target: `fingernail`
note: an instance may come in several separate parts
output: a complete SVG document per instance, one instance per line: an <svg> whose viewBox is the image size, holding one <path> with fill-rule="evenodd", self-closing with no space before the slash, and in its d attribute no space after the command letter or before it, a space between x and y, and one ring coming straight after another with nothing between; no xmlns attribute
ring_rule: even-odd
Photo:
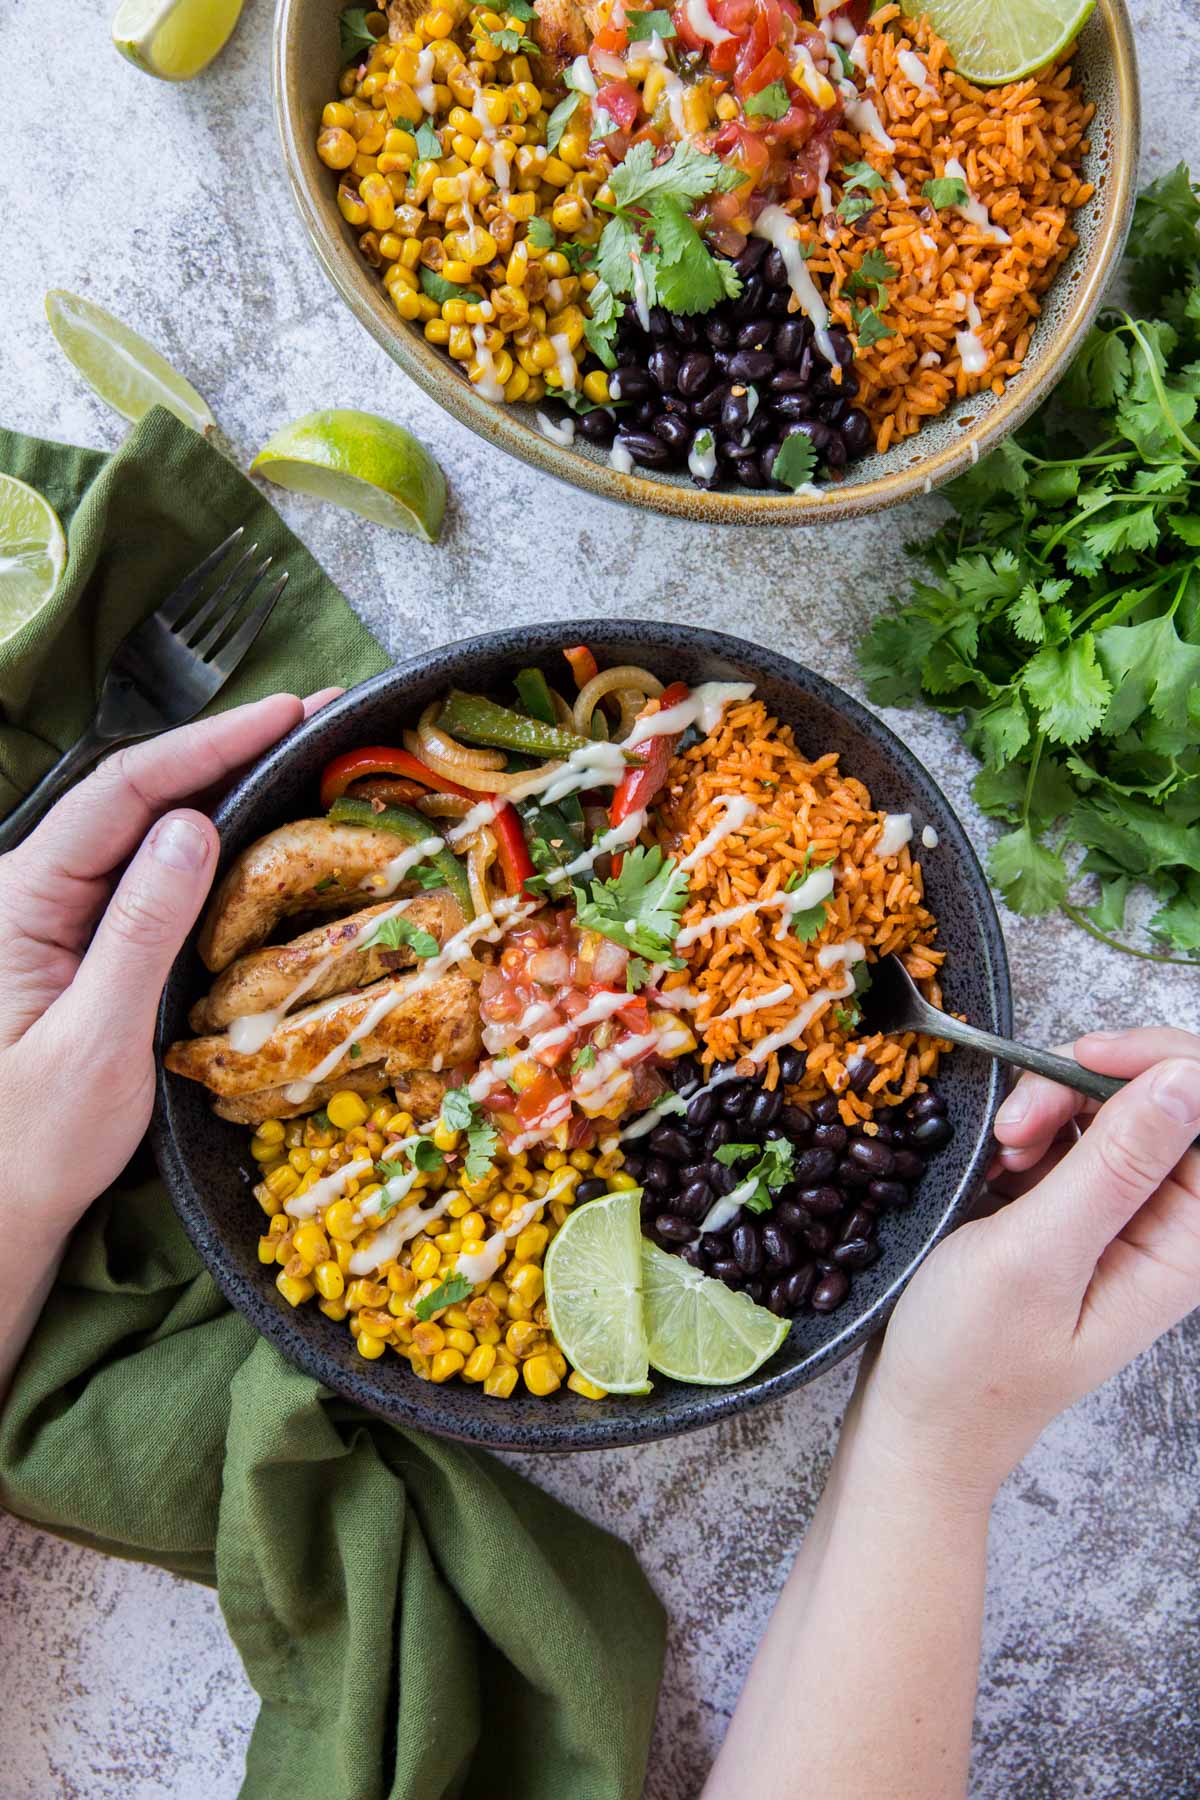
<svg viewBox="0 0 1200 1800"><path fill-rule="evenodd" d="M205 864L209 851L208 836L187 818L173 817L161 822L152 835L151 848L155 860L174 869L192 872L199 870Z"/></svg>
<svg viewBox="0 0 1200 1800"><path fill-rule="evenodd" d="M1096 1029L1081 1035L1080 1042L1095 1041L1112 1041L1130 1034L1124 1031L1101 1029Z"/></svg>
<svg viewBox="0 0 1200 1800"><path fill-rule="evenodd" d="M1018 1085L1004 1102L997 1113L995 1123L997 1127L1009 1127L1019 1125L1028 1112L1030 1104L1030 1096L1024 1085Z"/></svg>
<svg viewBox="0 0 1200 1800"><path fill-rule="evenodd" d="M1200 1121L1200 1063L1180 1060L1162 1065L1155 1075L1151 1085L1151 1094L1158 1106L1171 1118L1183 1124L1195 1124Z"/></svg>

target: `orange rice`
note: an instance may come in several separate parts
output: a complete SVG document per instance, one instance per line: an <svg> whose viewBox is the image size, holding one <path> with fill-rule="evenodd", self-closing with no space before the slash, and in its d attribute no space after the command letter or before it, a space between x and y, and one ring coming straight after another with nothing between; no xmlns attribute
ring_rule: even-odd
<svg viewBox="0 0 1200 1800"><path fill-rule="evenodd" d="M867 161L886 179L899 172L907 199L888 186L872 192L876 208L853 226L839 225L830 239L815 201L800 236L813 247L809 267L830 297L831 316L853 332L852 306L875 301L871 290L846 296L844 287L868 250L882 250L894 269L882 317L893 334L857 351L854 366L861 384L858 404L869 414L881 452L964 395L988 388L998 396L1026 358L1040 301L1077 238L1068 220L1095 191L1079 172L1094 106L1085 102L1067 57L1036 76L998 88L979 89L952 70L950 52L924 20L916 23L891 4L873 15L866 38L871 97L894 151L846 125L835 133L831 181L846 164ZM1012 240L1005 245L952 209L938 211L921 196L925 182L944 175L946 161L960 160L972 195ZM983 372L967 373L955 344L955 333L967 329L967 306L972 297L983 320L976 332L989 357ZM914 86L897 63L901 53L916 50L927 67L932 94Z"/></svg>
<svg viewBox="0 0 1200 1800"><path fill-rule="evenodd" d="M704 1041L704 1065L743 1057L762 1039L786 1025L809 996L830 985L830 971L817 962L821 948L855 939L866 947L868 962L896 950L931 1002L941 1004L938 976L944 953L933 946L937 924L924 902L922 872L907 846L882 860L873 853L886 816L874 808L864 783L841 772L834 752L810 762L797 750L791 730L770 717L761 701L728 707L716 732L674 759L655 814L658 839L668 854L687 854L718 821L724 810L717 797L739 795L755 801L758 811L725 839L692 872L684 926L716 911L775 894L806 864L836 863L836 883L820 934L803 944L792 930L777 940L778 914L767 909L707 935L686 951L687 970L666 984L688 984L705 997L693 1020ZM834 1090L846 1123L869 1118L875 1107L896 1104L920 1088L949 1044L912 1035L855 1037L830 1003L795 1042L808 1058L805 1076L790 1096L803 1102ZM793 995L767 1008L705 1028L705 1021L740 1000L769 992L787 982ZM857 1053L878 1068L865 1095L850 1093L847 1059ZM766 1061L768 1088L779 1081L778 1058L773 1052Z"/></svg>

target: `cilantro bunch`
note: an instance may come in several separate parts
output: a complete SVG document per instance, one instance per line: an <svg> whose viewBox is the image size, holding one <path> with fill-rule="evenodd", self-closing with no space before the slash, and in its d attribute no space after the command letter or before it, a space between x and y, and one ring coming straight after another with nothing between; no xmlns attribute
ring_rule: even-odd
<svg viewBox="0 0 1200 1800"><path fill-rule="evenodd" d="M674 314L705 313L724 298L737 298L742 284L731 263L711 253L689 215L689 208L710 192L730 189L745 179L741 171L681 140L669 160L655 166L653 147L647 142L635 144L609 177L616 203L595 250L591 265L599 279L588 297L591 316L585 328L588 344L608 369L616 365L613 342L624 299L639 293L648 307L658 303Z"/></svg>
<svg viewBox="0 0 1200 1800"><path fill-rule="evenodd" d="M1200 950L1200 383L1200 199L1187 167L1182 165L1147 188L1136 202L1127 269L1135 312L1105 311L1060 387L1016 436L944 491L958 515L913 550L931 571L893 615L876 621L859 652L870 697L883 704L929 703L965 719L967 743L983 764L973 789L984 812L1010 826L988 857L990 875L1013 910L1033 916L1059 908L1089 932L1120 949L1158 961L1193 961ZM1127 897L1142 886L1157 904L1148 926L1158 947L1138 948L1123 939Z"/></svg>

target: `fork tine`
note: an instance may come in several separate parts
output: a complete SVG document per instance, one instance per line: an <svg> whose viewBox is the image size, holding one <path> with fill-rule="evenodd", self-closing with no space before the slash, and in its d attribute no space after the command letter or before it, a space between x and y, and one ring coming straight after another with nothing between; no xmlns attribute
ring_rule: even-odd
<svg viewBox="0 0 1200 1800"><path fill-rule="evenodd" d="M190 618L175 628L175 635L188 647L200 653L201 636L214 623L227 616L229 609L225 602L234 585L245 575L258 548L257 544L251 544L236 561L224 578Z"/></svg>
<svg viewBox="0 0 1200 1800"><path fill-rule="evenodd" d="M216 617L211 617L211 608L206 610L207 629L188 646L201 661L207 660L224 634L233 627L240 610L249 599L271 565L272 557L267 555L249 577L221 607ZM247 558L242 558L238 572L242 572ZM222 586L222 595L229 586L228 582Z"/></svg>
<svg viewBox="0 0 1200 1800"><path fill-rule="evenodd" d="M164 625L172 626L176 623L198 592L202 584L243 536L245 527L239 526L213 551L184 578L180 583L164 600L155 614Z"/></svg>
<svg viewBox="0 0 1200 1800"><path fill-rule="evenodd" d="M210 666L226 677L232 674L251 647L267 620L289 579L289 573L285 570L269 592L252 610L230 640L211 660Z"/></svg>

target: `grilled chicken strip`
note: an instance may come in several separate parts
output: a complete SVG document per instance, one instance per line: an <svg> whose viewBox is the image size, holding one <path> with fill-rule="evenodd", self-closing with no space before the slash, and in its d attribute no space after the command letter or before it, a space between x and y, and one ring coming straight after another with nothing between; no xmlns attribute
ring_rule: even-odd
<svg viewBox="0 0 1200 1800"><path fill-rule="evenodd" d="M331 1074L339 1078L341 1069L387 1061L389 1073L462 1064L474 1060L482 1049L476 985L458 970L451 970L426 987L419 984L419 977L400 975L289 1015L255 1053L237 1053L222 1033L176 1042L163 1059L168 1070L203 1083L221 1097L240 1097L263 1088L303 1080L339 1045L357 1043L359 1055L351 1059L348 1050ZM355 1036L365 1017L389 990L400 994L400 1000L360 1038Z"/></svg>
<svg viewBox="0 0 1200 1800"><path fill-rule="evenodd" d="M238 955L263 943L281 917L298 912L344 905L362 897L363 883L383 873L405 847L397 835L363 826L334 824L324 819L306 819L284 825L260 838L238 857L221 882L211 902L198 939L199 954L212 972L224 970Z"/></svg>
<svg viewBox="0 0 1200 1800"><path fill-rule="evenodd" d="M394 1085L397 1110L406 1110L419 1124L437 1119L448 1084L448 1078L428 1070L414 1070L390 1080L385 1063L377 1063L365 1069L356 1066L335 1079L314 1085L311 1095L301 1103L287 1101L283 1086L267 1087L239 1097L214 1100L213 1111L222 1118L239 1124L256 1125L269 1118L287 1119L307 1113L323 1105L336 1091L350 1089L369 1098Z"/></svg>
<svg viewBox="0 0 1200 1800"><path fill-rule="evenodd" d="M358 932L395 902L385 902L324 924L285 945L270 946L238 958L218 977L209 994L194 1005L188 1018L193 1031L202 1034L223 1030L234 1018L281 1008L301 983L315 976L299 998L307 1005L333 994L359 988L384 976L413 966L419 960L410 946L353 948ZM409 923L432 934L440 945L464 924L460 907L446 889L416 896L406 907L402 916Z"/></svg>
<svg viewBox="0 0 1200 1800"><path fill-rule="evenodd" d="M557 71L580 55L586 54L604 9L601 5L582 7L573 0L532 0L538 23L534 34L544 60Z"/></svg>

